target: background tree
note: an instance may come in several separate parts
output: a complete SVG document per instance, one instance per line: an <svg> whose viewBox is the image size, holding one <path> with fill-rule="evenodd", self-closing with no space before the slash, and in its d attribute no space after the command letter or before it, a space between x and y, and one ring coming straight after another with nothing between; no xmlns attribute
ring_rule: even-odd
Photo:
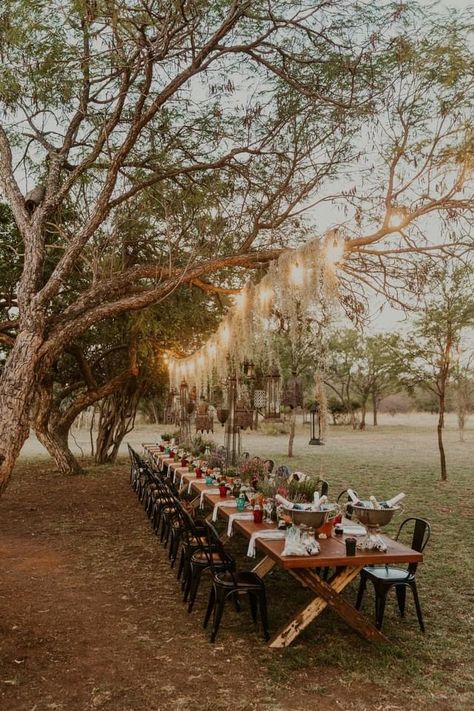
<svg viewBox="0 0 474 711"><path fill-rule="evenodd" d="M443 433L448 386L453 376L455 366L454 355L460 347L464 331L474 324L473 274L470 268L448 267L432 274L429 284L429 293L421 314L416 320L413 336L405 341L399 360L402 377L409 388L420 387L432 393L437 398L438 410L437 437L440 457L441 479L447 480L447 468L443 437Z"/></svg>
<svg viewBox="0 0 474 711"><path fill-rule="evenodd" d="M452 374L452 379L454 394L455 406L457 417L460 442L464 442L464 433L468 417L474 410L474 352L471 350L465 358L463 353L458 353L454 363Z"/></svg>
<svg viewBox="0 0 474 711"><path fill-rule="evenodd" d="M363 347L360 333L354 329L344 329L332 334L328 340L327 351L327 356L324 381L330 392L336 396L344 412L348 414L353 430L357 427L356 411L360 406L360 402L354 397L354 383L363 353Z"/></svg>
<svg viewBox="0 0 474 711"><path fill-rule="evenodd" d="M373 412L373 425L377 426L377 416L378 406L382 398L389 394L395 393L400 387L398 382L399 368L397 354L400 339L397 334L378 334L374 336L369 336L361 339L361 348L358 363L352 381L352 388L356 398L360 402L361 412L360 429L365 429L366 423L367 402L371 399Z"/></svg>

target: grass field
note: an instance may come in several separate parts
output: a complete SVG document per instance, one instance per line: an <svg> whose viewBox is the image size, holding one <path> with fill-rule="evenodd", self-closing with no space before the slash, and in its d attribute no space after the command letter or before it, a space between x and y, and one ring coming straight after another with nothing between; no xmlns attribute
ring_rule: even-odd
<svg viewBox="0 0 474 711"><path fill-rule="evenodd" d="M161 547L150 534L147 522L129 499L125 466L90 469L90 475L73 480L77 495L89 497L77 526L73 517L62 532L64 550L87 551L87 561L81 560L81 570L101 566L103 580L115 572L107 569L105 550L112 549L110 559L124 572L131 590L150 585L159 572L166 595L160 599L161 628L156 613L148 622L154 650L165 635L176 636L176 629L182 628L182 649L166 650L166 659L179 670L192 652L219 679L217 697L187 673L166 696L159 678L147 679L147 692L160 694L161 703L145 702L138 692L125 704L108 695L103 703L69 702L70 690L51 692L52 705L37 704L37 711L50 708L83 710L97 708L119 711L146 709L191 708L201 711L268 709L371 711L417 710L462 711L474 708L473 604L474 490L474 431L469 429L462 444L453 426L446 431L449 481L440 483L435 435L432 419L397 421L361 433L337 427L324 447L309 447L307 431L300 426L291 467L327 478L333 498L350 484L364 499L371 494L384 499L403 490L407 495L404 515L426 517L433 526L432 537L417 577L427 631L421 634L409 593L406 619L399 618L394 595L388 599L383 629L391 644L381 646L365 642L327 609L289 649L270 651L253 628L231 609L227 610L216 648L210 646L200 624L207 600L204 591L193 614L187 617ZM17 477L0 504L1 529L10 532L10 523L23 526L19 537L28 535L28 526L55 531L55 510L61 506L71 484L57 477L45 461L23 459ZM284 572L274 569L266 579L272 630L277 629L309 596ZM246 432L243 446L252 453L274 458L278 463L286 462L286 438ZM37 506L53 485L62 488L58 503L49 502L46 512L36 524L28 502L38 473ZM103 498L111 485L117 487L116 512L123 510L124 531L105 522ZM134 531L133 557L149 555L148 574L137 578L134 558L125 559L126 542L115 552L116 541ZM17 689L14 703L4 707L10 711L27 708L28 684ZM242 566L248 566L243 539L233 536L232 547ZM155 429L147 426L133 433L132 442L155 440ZM83 538L93 534L94 518L100 521L101 531L97 552ZM373 616L373 597L370 588L365 597L363 613ZM123 654L138 655L135 639L131 637ZM357 588L356 582L343 593L353 601ZM153 653L147 648L143 653L153 670ZM86 676L76 679L78 699ZM234 672L226 672L226 663L233 661ZM98 578L97 595L105 584ZM81 635L94 635L86 626ZM226 689L232 700L222 701ZM28 603L34 612L34 596ZM397 530L395 520L388 532ZM24 517L32 515L31 524Z"/></svg>

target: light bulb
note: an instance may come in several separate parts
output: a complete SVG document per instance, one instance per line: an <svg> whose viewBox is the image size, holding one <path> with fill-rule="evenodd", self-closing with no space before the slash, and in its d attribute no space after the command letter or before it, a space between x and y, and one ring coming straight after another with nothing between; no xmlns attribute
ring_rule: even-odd
<svg viewBox="0 0 474 711"><path fill-rule="evenodd" d="M230 333L229 328L225 323L221 330L220 334L220 338L222 342L223 345L226 346L229 344L230 337Z"/></svg>
<svg viewBox="0 0 474 711"><path fill-rule="evenodd" d="M334 266L338 264L342 260L344 253L344 241L339 239L335 239L328 242L325 249L325 259L327 264Z"/></svg>
<svg viewBox="0 0 474 711"><path fill-rule="evenodd" d="M245 304L246 297L245 293L242 290L241 292L235 295L234 298L234 302L236 307L238 308L242 308Z"/></svg>
<svg viewBox="0 0 474 711"><path fill-rule="evenodd" d="M259 291L259 297L260 303L264 306L268 304L271 301L272 297L272 291L270 288L266 287L261 287Z"/></svg>
<svg viewBox="0 0 474 711"><path fill-rule="evenodd" d="M388 226L393 229L397 229L401 227L404 223L406 219L405 213L402 209L398 208L394 208L390 213L388 220Z"/></svg>
<svg viewBox="0 0 474 711"><path fill-rule="evenodd" d="M296 286L302 286L304 283L304 268L297 263L292 265L290 273L290 281Z"/></svg>

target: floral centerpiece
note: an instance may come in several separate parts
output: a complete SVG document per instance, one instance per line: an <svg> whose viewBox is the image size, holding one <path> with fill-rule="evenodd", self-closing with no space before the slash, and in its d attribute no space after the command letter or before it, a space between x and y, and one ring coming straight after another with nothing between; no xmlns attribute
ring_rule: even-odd
<svg viewBox="0 0 474 711"><path fill-rule="evenodd" d="M262 459L255 457L246 460L240 464L238 469L241 480L252 487L256 490L260 482L264 481L268 475L268 471Z"/></svg>

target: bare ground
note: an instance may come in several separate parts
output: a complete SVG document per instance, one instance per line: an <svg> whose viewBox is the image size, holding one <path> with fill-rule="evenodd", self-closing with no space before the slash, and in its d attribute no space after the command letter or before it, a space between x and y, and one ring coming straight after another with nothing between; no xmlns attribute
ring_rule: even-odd
<svg viewBox="0 0 474 711"><path fill-rule="evenodd" d="M334 693L340 696L338 679L326 676L324 695L317 693L318 682L302 693L298 704L291 700L292 685L269 677L265 661L272 655L250 623L246 609L239 616L230 609L216 645L211 645L201 624L206 596L204 589L197 609L189 616L181 600L179 587L164 552L151 531L143 511L129 487L126 467L102 469L88 476L65 479L58 476L46 465L20 469L0 505L0 556L3 562L0 583L0 708L5 711L65 711L99 709L126 711L149 709L242 709L331 708Z"/></svg>

